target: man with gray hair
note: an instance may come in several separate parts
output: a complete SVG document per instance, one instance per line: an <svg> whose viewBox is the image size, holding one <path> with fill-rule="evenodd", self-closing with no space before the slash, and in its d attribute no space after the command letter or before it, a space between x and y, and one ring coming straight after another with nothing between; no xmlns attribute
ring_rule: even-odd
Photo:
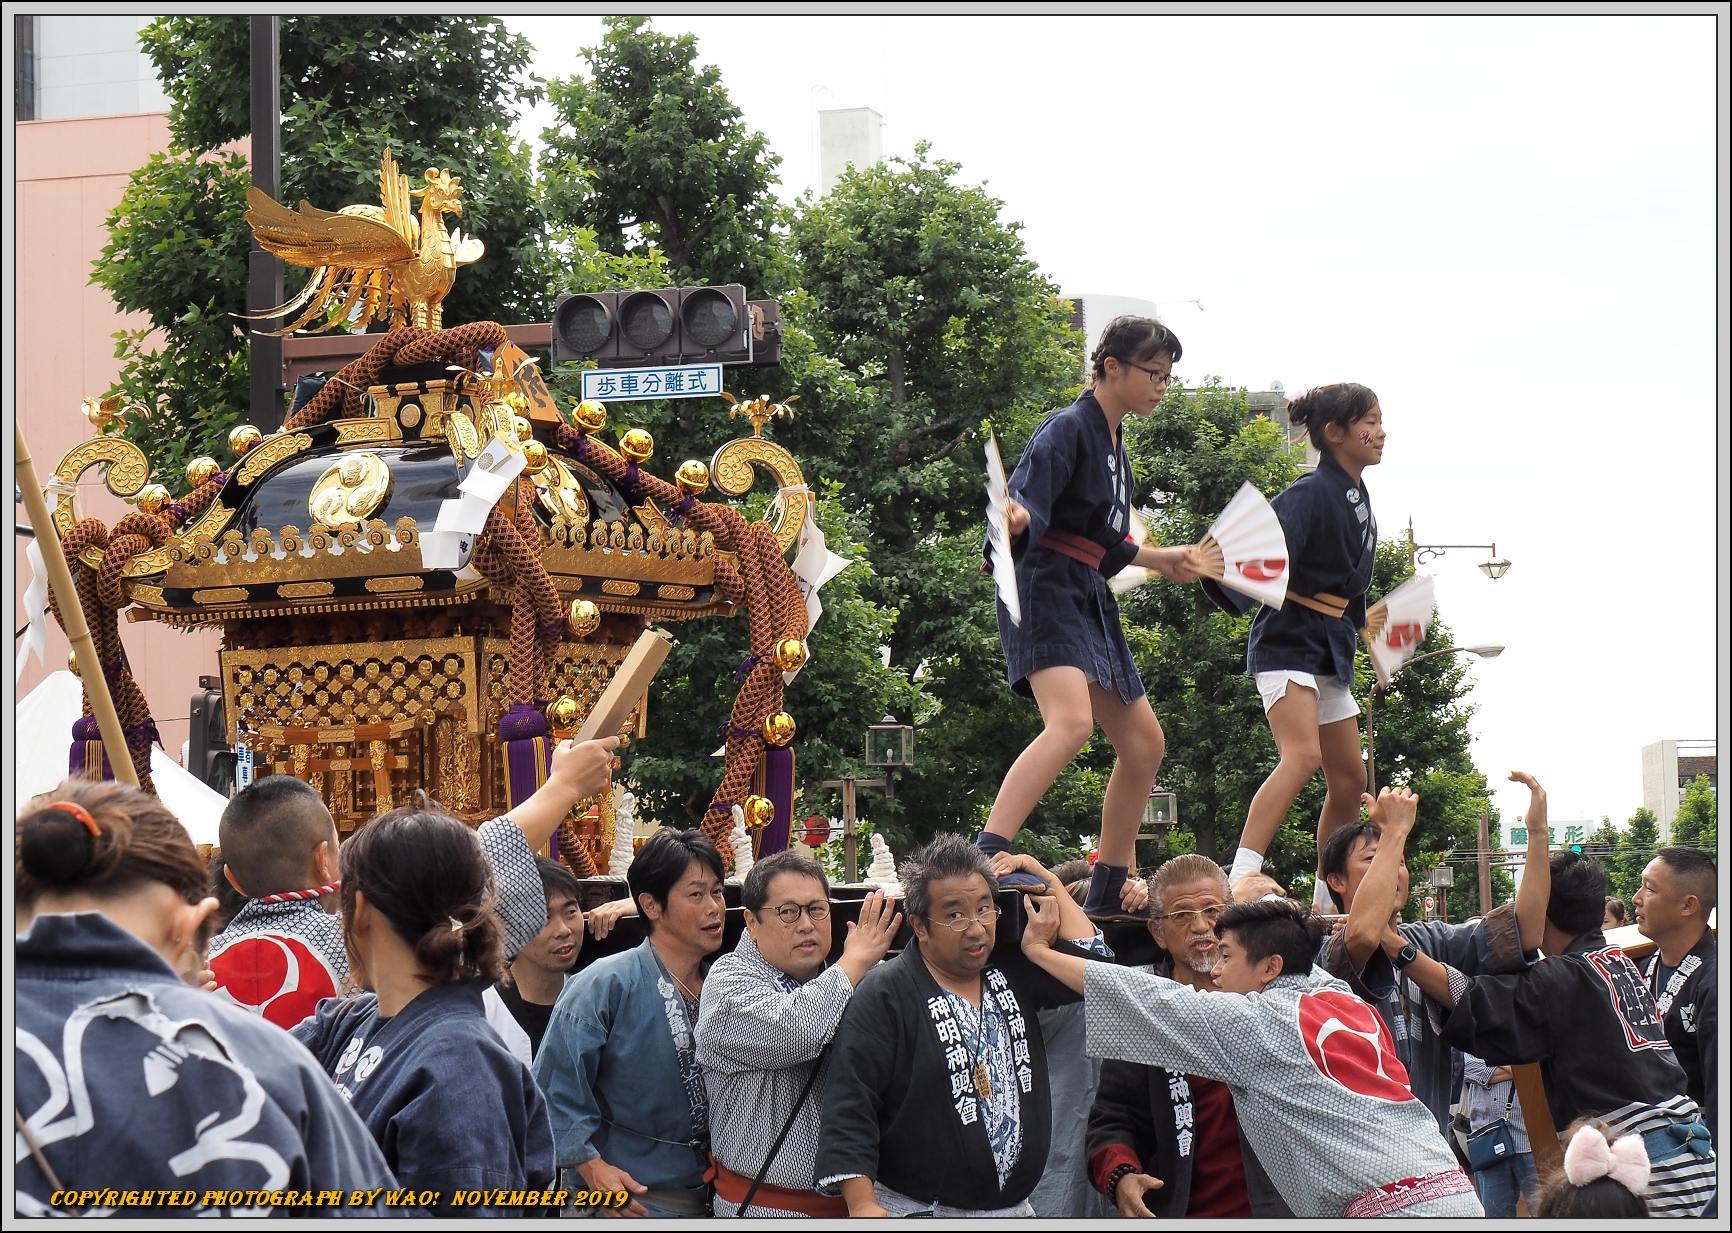
<svg viewBox="0 0 1732 1233"><path fill-rule="evenodd" d="M1048 1076L1040 1033L1016 990L1028 968L1020 963L1004 972L991 963L999 910L995 899L999 872L1023 871L1040 878L1049 892L1059 884L1033 858L1002 853L991 859L959 835L941 835L907 859L898 871L914 941L899 956L870 973L855 992L841 1021L826 1077L816 1170L819 1188L839 1187L850 1215L1033 1216L1028 1198L1046 1167L1050 1138ZM1072 954L1108 955L1100 934L1068 894L1048 894L1057 905L1060 937L1072 941Z"/></svg>
<svg viewBox="0 0 1732 1233"><path fill-rule="evenodd" d="M841 1217L848 1213L841 1199L815 1193L814 1160L819 1135L817 1091L832 1038L855 987L886 953L902 921L893 904L875 891L862 904L858 923L849 923L839 962L825 969L832 947L832 917L827 880L817 862L794 851L782 851L752 865L741 889L746 928L733 951L715 961L704 984L695 1034L697 1055L708 1094L715 1215Z"/></svg>

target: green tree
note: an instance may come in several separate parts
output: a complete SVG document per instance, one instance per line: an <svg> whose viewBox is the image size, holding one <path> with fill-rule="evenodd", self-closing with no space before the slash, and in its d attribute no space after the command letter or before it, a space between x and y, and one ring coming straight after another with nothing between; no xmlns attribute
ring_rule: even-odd
<svg viewBox="0 0 1732 1233"><path fill-rule="evenodd" d="M1630 905L1635 894L1640 888L1642 872L1659 846L1658 823L1654 814L1646 808L1639 808L1631 817L1619 840L1616 853L1606 864L1611 891Z"/></svg>
<svg viewBox="0 0 1732 1233"><path fill-rule="evenodd" d="M324 208L378 201L379 156L388 144L408 175L436 165L461 176L464 188L463 229L485 239L488 257L464 270L446 304L447 319L523 321L545 311L549 260L526 146L509 138L515 106L539 99L539 88L527 75L530 46L495 17L329 17L282 18L280 58L283 108L281 200L310 200ZM180 464L196 453L222 454L223 436L247 413L245 294L250 236L243 217L249 174L243 159L220 148L248 134L249 45L243 16L160 17L139 35L168 92L174 147L140 168L107 223L111 238L92 274L122 310L147 313L151 327L116 335L122 372L113 390L152 409L125 429L156 463L158 479L178 488ZM304 281L307 272L290 267L284 280L290 294Z"/></svg>
<svg viewBox="0 0 1732 1233"><path fill-rule="evenodd" d="M1693 847L1712 853L1717 852L1718 821L1717 795L1706 775L1697 775L1687 788L1671 826L1670 843L1674 845Z"/></svg>
<svg viewBox="0 0 1732 1233"><path fill-rule="evenodd" d="M817 522L832 550L854 561L819 593L825 609L809 640L811 659L786 691L785 705L800 727L796 748L798 779L802 784L846 776L872 777L863 764L866 728L887 711L907 715L913 710L912 688L906 678L883 665L878 652L896 616L861 599L861 590L870 583L872 565L860 540L860 521L837 500L834 483L820 489ZM679 643L658 679L651 721L655 736L631 761L627 773L639 784L644 816L671 825L695 825L706 810L720 775L721 760L706 756L725 742L723 732L736 691L735 668L749 652L743 613L738 621L704 620L681 626ZM895 823L896 812L862 793L861 814L872 818L894 845L908 836ZM796 806L796 822L811 812L840 812L809 788ZM744 511L760 518L769 510L766 497L747 501Z"/></svg>
<svg viewBox="0 0 1732 1233"><path fill-rule="evenodd" d="M650 29L647 16L607 17L601 44L582 50L589 73L551 82L548 91L558 119L544 131L541 167L550 217L585 220L606 249L624 252L660 248L676 278L699 284L742 282L753 295L782 290L790 281L775 275L783 249L773 237L783 212L773 195L778 160L762 134L748 129L714 65L697 65L697 41L691 34L663 35Z"/></svg>

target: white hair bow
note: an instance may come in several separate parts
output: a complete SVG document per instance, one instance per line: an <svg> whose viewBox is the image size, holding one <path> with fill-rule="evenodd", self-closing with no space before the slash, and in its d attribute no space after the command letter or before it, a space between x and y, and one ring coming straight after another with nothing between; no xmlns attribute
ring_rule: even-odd
<svg viewBox="0 0 1732 1233"><path fill-rule="evenodd" d="M1650 1164L1643 1139L1638 1135L1626 1135L1612 1142L1597 1127L1585 1126L1574 1135L1565 1151L1564 1170L1567 1179L1574 1186L1583 1186L1601 1177L1608 1177L1639 1196L1647 1191L1650 1175Z"/></svg>

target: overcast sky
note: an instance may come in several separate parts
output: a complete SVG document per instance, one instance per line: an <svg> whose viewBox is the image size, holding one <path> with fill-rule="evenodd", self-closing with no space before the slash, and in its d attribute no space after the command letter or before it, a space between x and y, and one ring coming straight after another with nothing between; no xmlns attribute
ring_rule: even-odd
<svg viewBox="0 0 1732 1233"><path fill-rule="evenodd" d="M1474 666L1475 760L1497 786L1512 767L1533 771L1550 790L1553 822L1628 816L1641 802L1640 747L1655 740L1715 737L1715 461L1715 26L1713 17L1247 17L657 18L656 29L693 32L751 126L769 136L790 199L815 184L813 107L872 107L883 113L885 155L906 154L922 139L1002 200L1040 266L1064 289L1154 300L1186 344L1181 376L1292 390L1343 379L1377 390L1389 436L1385 462L1366 475L1383 537L1401 537L1410 518L1420 543L1495 543L1514 568L1495 584L1474 567L1486 551L1457 550L1432 563L1441 614L1463 643L1506 643L1502 658ZM536 72L569 76L602 31L599 17L507 18L537 46ZM1497 790L1506 826L1527 807L1524 789ZM551 119L545 107L525 119L526 136Z"/></svg>

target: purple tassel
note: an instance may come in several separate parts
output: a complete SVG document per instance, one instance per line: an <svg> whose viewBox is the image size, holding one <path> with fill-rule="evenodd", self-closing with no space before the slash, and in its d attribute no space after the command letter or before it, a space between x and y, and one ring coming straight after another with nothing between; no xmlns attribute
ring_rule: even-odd
<svg viewBox="0 0 1732 1233"><path fill-rule="evenodd" d="M98 721L94 715L84 715L72 727L72 742L69 754L69 777L109 780L114 777L101 736Z"/></svg>
<svg viewBox="0 0 1732 1233"><path fill-rule="evenodd" d="M519 704L509 708L501 718L499 728L505 764L506 794L509 807L514 807L526 801L547 779L552 745L549 739L549 728L544 714L532 705Z"/></svg>
<svg viewBox="0 0 1732 1233"><path fill-rule="evenodd" d="M784 850L789 846L794 799L794 752L791 747L766 748L763 771L765 787L764 795L775 805L775 818L761 832L759 845L759 858Z"/></svg>

